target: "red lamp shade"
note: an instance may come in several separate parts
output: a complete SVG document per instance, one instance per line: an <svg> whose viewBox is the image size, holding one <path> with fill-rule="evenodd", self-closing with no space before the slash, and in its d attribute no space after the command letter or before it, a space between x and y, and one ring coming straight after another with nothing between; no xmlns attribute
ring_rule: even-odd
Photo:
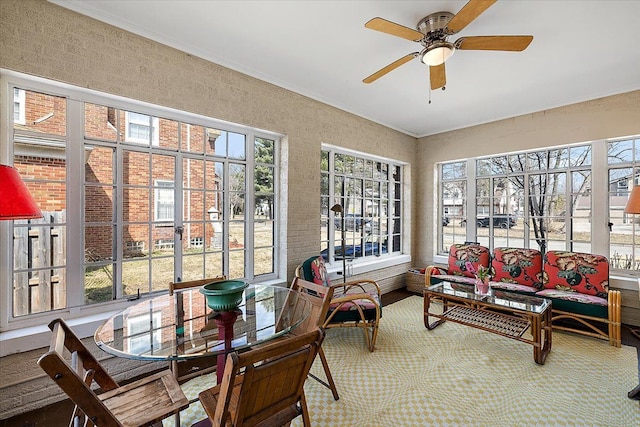
<svg viewBox="0 0 640 427"><path fill-rule="evenodd" d="M0 220L28 219L39 218L43 216L20 176L17 170L13 167L5 165L0 165Z"/></svg>

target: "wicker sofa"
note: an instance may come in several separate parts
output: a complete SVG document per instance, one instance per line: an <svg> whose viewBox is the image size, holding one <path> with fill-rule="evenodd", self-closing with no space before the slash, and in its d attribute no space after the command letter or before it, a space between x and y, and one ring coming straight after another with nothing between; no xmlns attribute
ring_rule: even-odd
<svg viewBox="0 0 640 427"><path fill-rule="evenodd" d="M553 307L553 328L608 340L611 346L621 347L621 297L619 291L609 289L609 264L605 256L584 253L560 251L548 251L544 255L534 249L527 249L503 247L495 248L490 257L488 248L475 244L455 244L450 249L447 269L431 265L425 269L425 286L444 280L471 283L475 280L474 276L465 269L466 261L471 262L476 270L479 265L491 267L491 283L492 288L551 299Z"/></svg>

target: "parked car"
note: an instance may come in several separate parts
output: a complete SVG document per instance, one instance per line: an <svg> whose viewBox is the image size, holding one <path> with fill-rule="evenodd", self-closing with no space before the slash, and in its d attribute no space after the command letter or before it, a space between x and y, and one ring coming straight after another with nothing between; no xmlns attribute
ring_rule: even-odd
<svg viewBox="0 0 640 427"><path fill-rule="evenodd" d="M500 228L505 229L510 228L516 225L517 221L513 217L509 216L502 215L498 215L493 217L493 228ZM482 227L486 228L490 226L489 225L491 220L489 217L484 217L480 218L477 218L476 222L478 227Z"/></svg>
<svg viewBox="0 0 640 427"><path fill-rule="evenodd" d="M444 226L448 226L450 222L450 220L447 216L443 216L442 221L442 225Z"/></svg>
<svg viewBox="0 0 640 427"><path fill-rule="evenodd" d="M345 230L349 231L350 230L360 231L363 227L365 232L369 233L371 230L371 220L358 216L354 214L345 214L344 217ZM342 220L338 215L334 219L334 225L337 230L341 230L342 226Z"/></svg>

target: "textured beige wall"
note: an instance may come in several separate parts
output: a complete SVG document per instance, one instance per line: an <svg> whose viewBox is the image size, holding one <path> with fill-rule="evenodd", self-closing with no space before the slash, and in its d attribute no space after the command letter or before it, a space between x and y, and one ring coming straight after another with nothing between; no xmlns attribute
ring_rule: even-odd
<svg viewBox="0 0 640 427"><path fill-rule="evenodd" d="M29 74L236 123L285 134L281 184L286 197L286 221L281 224L286 244L286 272L290 281L296 265L320 250L319 235L320 149L323 142L409 163L415 158L416 139L303 96L121 30L41 0L0 0L0 68ZM21 380L10 382L0 378L0 420L50 402L49 396L58 391L47 378L43 378L34 362L42 351L0 359L1 378L8 366L15 366ZM371 272L385 291L402 287L406 265ZM411 189L411 165L407 166L406 187ZM407 204L407 225L411 224L410 216L411 206Z"/></svg>

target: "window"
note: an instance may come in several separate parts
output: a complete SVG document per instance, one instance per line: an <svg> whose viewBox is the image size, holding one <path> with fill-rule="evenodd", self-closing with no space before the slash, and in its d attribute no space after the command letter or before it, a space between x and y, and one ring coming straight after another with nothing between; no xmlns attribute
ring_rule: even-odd
<svg viewBox="0 0 640 427"><path fill-rule="evenodd" d="M400 254L402 250L402 210L403 206L402 189L402 166L396 162L371 158L361 154L347 153L331 148L322 151L321 177L321 249L321 254L329 262L342 259L342 237L344 236L344 256L349 260L377 257L392 253ZM342 205L342 215L330 209L336 204Z"/></svg>
<svg viewBox="0 0 640 427"><path fill-rule="evenodd" d="M611 225L609 259L613 268L640 271L640 215L626 214L624 210L630 193L634 185L640 185L640 137L609 141L607 145L607 151L609 182L608 204L609 208L609 221Z"/></svg>
<svg viewBox="0 0 640 427"><path fill-rule="evenodd" d="M21 124L25 124L25 91L18 88L13 89L14 94L13 107L13 115L14 123Z"/></svg>
<svg viewBox="0 0 640 427"><path fill-rule="evenodd" d="M74 96L65 97L65 89L54 84L38 83L39 92L28 88L31 80L26 77L14 94L20 94L20 102L9 106L9 110L23 106L28 124L11 123L12 135L9 141L13 162L46 217L40 220L20 220L12 222L10 236L0 235L1 252L9 254L11 272L2 281L8 300L2 321L10 329L32 324L32 314L52 312L51 316L111 310L108 303L166 290L168 281L197 279L224 275L253 282L278 278L278 250L278 138L267 132L217 122L212 119L150 105L142 105L149 115L130 112L140 106L133 101L116 100L108 95L89 95L92 102L84 101L81 89L75 89ZM43 93L49 88L58 95Z"/></svg>
<svg viewBox="0 0 640 427"><path fill-rule="evenodd" d="M135 143L146 144L150 142L154 145L159 145L158 118L142 114L131 112L125 112L125 127L126 141Z"/></svg>
<svg viewBox="0 0 640 427"><path fill-rule="evenodd" d="M174 217L174 185L173 181L155 180L155 221L173 221Z"/></svg>
<svg viewBox="0 0 640 427"><path fill-rule="evenodd" d="M543 252L550 250L564 250L602 253L607 245L612 269L640 271L640 229L637 220L623 212L632 185L640 181L640 139L636 137L551 148L529 152L520 152L439 164L440 192L439 212L447 213L449 223L440 227L438 253L445 254L451 244L472 240L489 247L512 246L538 249ZM609 194L609 211L607 219L593 205L592 194ZM592 158L594 152L607 153L608 181L602 165L606 162L603 155L598 159ZM594 173L603 177L601 186L595 189ZM473 188L474 198L467 197L466 188ZM611 232L600 226L611 222ZM458 200L455 194L463 195ZM465 226L456 228L457 223Z"/></svg>
<svg viewBox="0 0 640 427"><path fill-rule="evenodd" d="M462 243L467 240L465 228L466 220L467 178L466 162L456 162L454 163L445 164L440 167L441 175L441 183L439 200L442 200L440 210L438 226L440 230L439 237L439 252L447 252L452 244L457 243Z"/></svg>

